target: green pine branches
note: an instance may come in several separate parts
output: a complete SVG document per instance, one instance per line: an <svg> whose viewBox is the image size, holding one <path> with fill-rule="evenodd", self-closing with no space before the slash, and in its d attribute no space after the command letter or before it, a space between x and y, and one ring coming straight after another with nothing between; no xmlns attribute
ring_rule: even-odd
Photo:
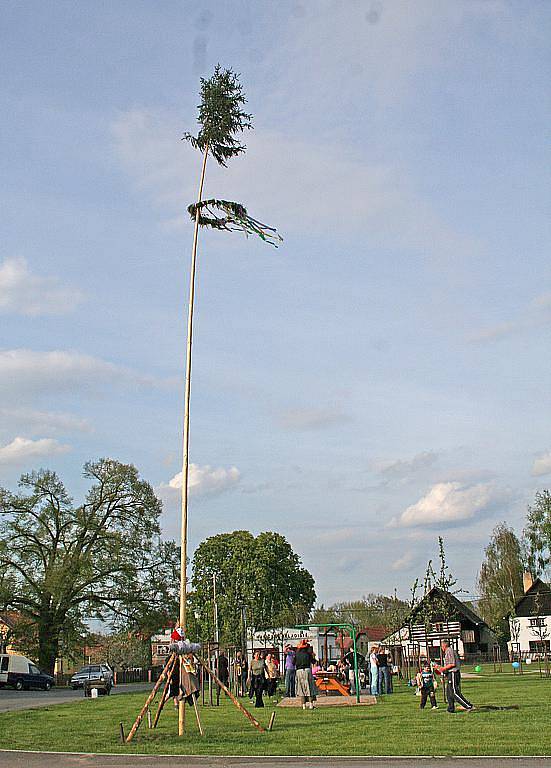
<svg viewBox="0 0 551 768"><path fill-rule="evenodd" d="M227 160L244 152L246 148L235 136L239 133L252 128L252 116L241 109L246 102L238 76L230 69L223 70L219 64L215 68L213 76L208 79L201 78L201 103L198 107L199 111L197 121L201 127L196 137L186 131L182 139L188 140L194 148L209 152L220 165L227 166Z"/></svg>

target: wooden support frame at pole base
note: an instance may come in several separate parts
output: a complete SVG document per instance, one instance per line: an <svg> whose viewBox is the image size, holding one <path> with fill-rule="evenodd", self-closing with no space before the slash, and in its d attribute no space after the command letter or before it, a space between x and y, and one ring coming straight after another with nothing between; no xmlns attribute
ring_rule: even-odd
<svg viewBox="0 0 551 768"><path fill-rule="evenodd" d="M138 729L144 716L162 683L166 678L170 667L174 661L174 654L171 654L151 692L147 698L146 701L137 717L126 739L126 743L130 742Z"/></svg>
<svg viewBox="0 0 551 768"><path fill-rule="evenodd" d="M171 680L175 664L179 662L175 655L170 664L167 674L166 682L163 690L156 714L153 721L152 727L156 728L163 708L168 698Z"/></svg>
<svg viewBox="0 0 551 768"><path fill-rule="evenodd" d="M175 654L171 654L152 690L148 696L143 706L125 740L127 744L133 739L141 723L163 682L166 681L152 726L153 728L157 726L162 710L167 700L171 676L175 665L181 664L181 658ZM229 698L234 705L249 721L257 730L263 733L268 732L251 713L246 709L231 691L218 677L215 673L201 658L196 656L195 660L214 682ZM192 697L192 703L200 735L204 736L203 730L195 697ZM179 704L179 717L182 704L186 706L183 698Z"/></svg>

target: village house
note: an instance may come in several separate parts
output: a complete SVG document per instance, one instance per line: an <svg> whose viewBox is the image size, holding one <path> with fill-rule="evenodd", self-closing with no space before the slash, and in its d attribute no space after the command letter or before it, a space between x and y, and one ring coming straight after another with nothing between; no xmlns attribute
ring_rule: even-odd
<svg viewBox="0 0 551 768"><path fill-rule="evenodd" d="M170 654L169 647L171 640L171 634L173 630L173 626L172 627L164 628L158 633L151 637L151 648L152 666L164 666Z"/></svg>
<svg viewBox="0 0 551 768"><path fill-rule="evenodd" d="M356 636L356 651L364 657L368 656L373 646L381 644L388 632L385 627L378 626L374 627L364 627L358 630ZM339 635L336 641L339 648L342 647L342 656L353 650L353 641L351 637L345 634L344 636Z"/></svg>
<svg viewBox="0 0 551 768"><path fill-rule="evenodd" d="M412 662L424 657L434 659L440 659L440 645L442 640L449 640L462 659L473 656L491 653L497 642L496 636L480 616L454 595L434 586L410 613L402 626L384 638L383 644L391 650L395 663L402 664L407 658Z"/></svg>
<svg viewBox="0 0 551 768"><path fill-rule="evenodd" d="M16 624L17 614L9 612L0 614L0 653L14 653L15 651L13 646L10 641L13 635Z"/></svg>
<svg viewBox="0 0 551 768"><path fill-rule="evenodd" d="M519 656L531 658L537 658L543 654L549 654L551 642L551 586L538 578L534 579L531 574L525 573L523 578L524 584L524 595L519 599L509 617L511 639L509 646L511 657Z"/></svg>

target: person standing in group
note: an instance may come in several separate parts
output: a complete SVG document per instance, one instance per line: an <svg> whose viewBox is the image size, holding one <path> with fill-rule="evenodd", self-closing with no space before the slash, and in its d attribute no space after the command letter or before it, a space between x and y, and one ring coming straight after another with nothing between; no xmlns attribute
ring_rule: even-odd
<svg viewBox="0 0 551 768"><path fill-rule="evenodd" d="M244 696L245 690L246 674L244 679L243 673L246 668L246 663L242 651L238 650L235 657L233 672L235 680L236 690L236 696Z"/></svg>
<svg viewBox="0 0 551 768"><path fill-rule="evenodd" d="M266 692L269 697L272 698L276 695L277 687L277 683L279 675L279 668L276 659L272 654L268 654L265 661L266 671Z"/></svg>
<svg viewBox="0 0 551 768"><path fill-rule="evenodd" d="M296 667L296 695L301 697L302 701L302 708L314 709L314 701L316 700L315 689L315 685L311 669L314 658L313 651L306 640L302 639L297 646L295 661Z"/></svg>
<svg viewBox="0 0 551 768"><path fill-rule="evenodd" d="M348 673L350 690L350 695L356 695L356 678L355 669L352 663L349 667Z"/></svg>
<svg viewBox="0 0 551 768"><path fill-rule="evenodd" d="M288 644L285 648L285 696L289 698L294 698L296 694L296 669L295 660L296 654L294 649Z"/></svg>
<svg viewBox="0 0 551 768"><path fill-rule="evenodd" d="M261 656L261 651L255 650L250 667L250 682L249 695L252 701L253 694L255 698L255 708L264 708L263 695L266 684L266 665L264 660Z"/></svg>
<svg viewBox="0 0 551 768"><path fill-rule="evenodd" d="M378 663L377 656L378 646L372 646L369 658L370 666L371 692L373 696L379 695L379 684Z"/></svg>
<svg viewBox="0 0 551 768"><path fill-rule="evenodd" d="M337 663L337 675L339 680L346 685L348 682L348 674L349 666L345 659L340 658Z"/></svg>
<svg viewBox="0 0 551 768"><path fill-rule="evenodd" d="M383 646L379 646L378 652L376 656L377 657L378 675L378 686L380 696L384 693L389 694L392 692L390 682L390 670L388 662L388 655Z"/></svg>
<svg viewBox="0 0 551 768"><path fill-rule="evenodd" d="M242 696L245 696L247 691L247 681L249 677L248 671L249 667L247 655L246 651L242 654L241 665L242 673L241 671L242 689Z"/></svg>
<svg viewBox="0 0 551 768"><path fill-rule="evenodd" d="M442 666L435 665L435 670L442 676L445 681L446 693L446 698L448 705L447 710L450 714L455 712L455 702L458 702L465 710L470 711L474 709L473 705L463 695L461 691L461 678L460 667L461 663L457 651L450 645L449 641L446 640L441 642L441 647L444 654L444 662Z"/></svg>
<svg viewBox="0 0 551 768"><path fill-rule="evenodd" d="M223 650L218 654L217 665L217 674L220 681L227 687L229 683L229 662L227 656Z"/></svg>

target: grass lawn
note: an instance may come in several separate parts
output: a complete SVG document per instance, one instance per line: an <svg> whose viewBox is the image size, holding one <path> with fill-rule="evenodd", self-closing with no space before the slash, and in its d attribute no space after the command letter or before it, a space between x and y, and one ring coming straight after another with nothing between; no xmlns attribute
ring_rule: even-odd
<svg viewBox="0 0 551 768"><path fill-rule="evenodd" d="M126 733L146 698L143 692L91 699L40 709L0 713L0 748L60 751L242 755L551 755L551 680L541 680L537 674L514 676L510 673L492 674L482 672L476 679L463 681L464 694L476 705L518 706L519 710L458 712L454 716L447 713L438 690L439 711L419 711L419 700L407 686L398 683L394 695L385 697L375 706L351 708L322 708L311 711L288 708L278 709L272 733L260 733L226 700L217 708L200 708L205 737L198 734L193 711L188 708L186 715L186 734L181 740L177 735L177 717L171 704L166 706L157 730L148 730L145 720L131 745L122 745L119 740L119 721L124 721ZM263 724L267 723L273 707L267 705L264 710L253 710Z"/></svg>

